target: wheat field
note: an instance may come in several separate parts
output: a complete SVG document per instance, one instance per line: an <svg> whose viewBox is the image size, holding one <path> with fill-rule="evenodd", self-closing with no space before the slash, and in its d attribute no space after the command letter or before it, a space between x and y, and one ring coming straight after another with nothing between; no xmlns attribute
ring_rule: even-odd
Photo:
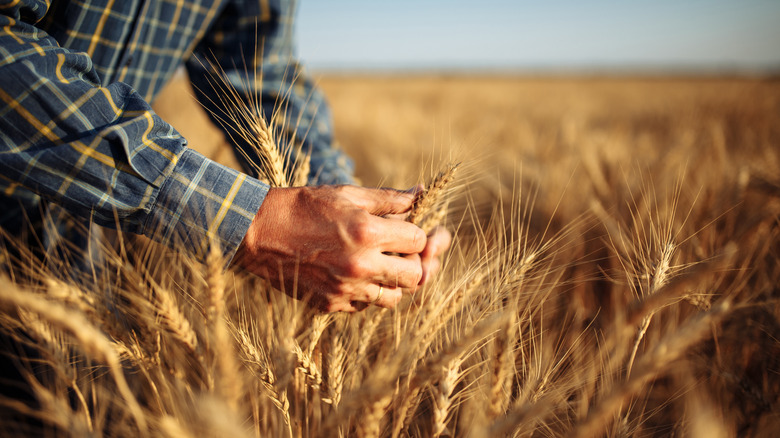
<svg viewBox="0 0 780 438"><path fill-rule="evenodd" d="M29 401L3 397L0 428L7 436L316 437L691 436L695 437L776 436L780 429L780 82L772 78L428 76L327 76L319 83L331 100L340 145L355 159L357 175L365 186L407 187L429 182L442 169L459 162L457 174L442 193L435 219L453 231L454 240L438 276L391 311L374 307L355 314L320 314L270 288L265 280L222 269L223 261L213 254L204 266L180 253L124 236L114 236L100 246L99 266L84 274L74 274L67 256L41 259L22 246L7 245L3 255L0 326L5 337L16 338L16 350L7 351L32 393ZM156 110L189 138L192 146L221 162L236 164L222 137L206 125L206 116L191 101L183 78L178 78L155 103Z"/></svg>

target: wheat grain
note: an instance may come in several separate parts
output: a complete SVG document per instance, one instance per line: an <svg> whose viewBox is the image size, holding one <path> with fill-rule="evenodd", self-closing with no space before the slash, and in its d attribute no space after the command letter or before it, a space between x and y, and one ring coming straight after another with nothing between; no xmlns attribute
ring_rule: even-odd
<svg viewBox="0 0 780 438"><path fill-rule="evenodd" d="M155 302L154 303L156 317L150 325L154 326L159 323L165 331L186 348L193 358L197 360L200 355L198 348L198 339L188 319L180 310L169 291L162 289L156 289L154 293Z"/></svg>
<svg viewBox="0 0 780 438"><path fill-rule="evenodd" d="M453 393L460 374L459 370L461 362L459 358L455 358L443 367L442 377L433 389L433 397L432 436L437 438L444 434L447 427L447 421L453 401Z"/></svg>
<svg viewBox="0 0 780 438"><path fill-rule="evenodd" d="M454 175L460 163L449 166L438 174L429 184L428 187L418 193L407 218L408 221L419 226L425 215L430 214L432 210L441 199L445 191L454 178ZM437 225L434 223L428 223L431 227Z"/></svg>

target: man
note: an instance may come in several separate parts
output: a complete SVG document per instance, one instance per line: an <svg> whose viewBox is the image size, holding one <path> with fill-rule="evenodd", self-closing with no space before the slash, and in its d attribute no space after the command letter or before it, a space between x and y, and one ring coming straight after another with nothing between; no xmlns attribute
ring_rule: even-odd
<svg viewBox="0 0 780 438"><path fill-rule="evenodd" d="M401 298L401 288L415 288L438 266L438 257L449 245L449 234L442 230L427 239L423 231L397 217L410 207L414 193L384 189L376 190L346 185L353 182L350 160L331 146L330 117L322 96L308 80L301 78L293 57L291 25L294 7L292 2L265 0L0 0L0 188L3 192L1 225L13 231L23 214L33 218L42 204L55 204L77 217L186 248L201 259L211 244L217 244L229 261L271 279L296 280L299 289L311 293L311 300L325 311L353 311L369 303L392 308ZM312 172L310 182L321 186L289 189L271 188L254 178L218 164L187 148L185 139L150 110L149 103L184 60L200 101L218 113L221 101L210 86L204 59L214 60L238 91L253 96L261 85L245 79L244 66L262 65L262 106L271 115L275 103L281 105L283 119L299 121L286 129L311 153Z"/></svg>

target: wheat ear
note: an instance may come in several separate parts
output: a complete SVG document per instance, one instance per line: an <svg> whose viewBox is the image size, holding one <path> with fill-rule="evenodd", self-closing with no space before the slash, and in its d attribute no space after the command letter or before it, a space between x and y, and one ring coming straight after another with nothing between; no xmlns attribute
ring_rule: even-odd
<svg viewBox="0 0 780 438"><path fill-rule="evenodd" d="M318 367L312 358L311 354L303 351L298 343L293 340L293 353L295 354L297 361L297 365L296 369L302 372L308 382L310 382L314 389L319 389L322 382L322 376Z"/></svg>
<svg viewBox="0 0 780 438"><path fill-rule="evenodd" d="M668 275L669 271L671 258L675 247L671 244L668 244L663 251L659 262L651 277L649 286L648 295L653 295L667 283L669 279ZM640 344L646 332L655 313L654 309L644 317L638 329L637 334L628 363L627 370L627 376L630 376L632 367Z"/></svg>
<svg viewBox="0 0 780 438"><path fill-rule="evenodd" d="M261 387L269 398L274 406L281 412L284 422L288 427L288 431L292 436L292 430L290 414L290 403L285 390L278 390L276 378L273 372L269 366L268 361L264 354L259 351L246 334L244 330L237 330L238 344L241 351L245 357L245 360L254 365L259 372L258 375Z"/></svg>
<svg viewBox="0 0 780 438"><path fill-rule="evenodd" d="M163 328L168 333L181 344L186 347L187 350L193 357L198 358L199 354L197 350L198 346L198 338L189 321L181 311L168 291L161 288L154 289L156 320Z"/></svg>
<svg viewBox="0 0 780 438"><path fill-rule="evenodd" d="M382 420L392 400L392 393L388 392L387 394L379 398L369 405L358 424L357 436L364 438L379 438L381 432Z"/></svg>
<svg viewBox="0 0 780 438"><path fill-rule="evenodd" d="M443 374L436 387L432 388L433 396L433 421L432 436L436 438L440 437L446 431L447 421L453 401L452 395L460 375L459 371L461 363L460 358L456 358L447 363L443 368Z"/></svg>
<svg viewBox="0 0 780 438"><path fill-rule="evenodd" d="M285 172L284 159L280 153L273 136L273 132L262 116L255 114L249 122L251 131L254 135L252 144L256 152L265 166L262 170L265 177L269 180L269 184L274 187L287 187L289 184Z"/></svg>
<svg viewBox="0 0 780 438"><path fill-rule="evenodd" d="M511 375L510 370L511 365L510 358L512 358L511 351L512 346L509 343L509 337L508 331L513 328L510 324L506 331L497 333L494 343L494 358L490 375L490 402L488 411L490 418L495 418L505 411L509 400L509 394L507 390L507 383L508 379Z"/></svg>
<svg viewBox="0 0 780 438"><path fill-rule="evenodd" d="M452 182L459 163L449 166L438 174L430 183L428 187L418 193L414 201L407 220L416 225L420 225L424 217L431 212L443 195L447 186Z"/></svg>
<svg viewBox="0 0 780 438"><path fill-rule="evenodd" d="M309 177L311 162L311 154L307 153L302 155L299 153L297 158L293 176L292 181L292 187L302 187L307 185Z"/></svg>

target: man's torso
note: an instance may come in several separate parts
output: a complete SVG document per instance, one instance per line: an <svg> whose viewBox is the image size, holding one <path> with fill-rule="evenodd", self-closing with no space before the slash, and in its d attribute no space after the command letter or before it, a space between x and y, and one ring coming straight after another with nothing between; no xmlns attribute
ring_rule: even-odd
<svg viewBox="0 0 780 438"><path fill-rule="evenodd" d="M115 82L124 82L130 85L150 102L170 78L182 61L187 58L221 10L226 0L53 0L47 13L38 26L58 41L61 46L70 50L88 53L103 85Z"/></svg>

